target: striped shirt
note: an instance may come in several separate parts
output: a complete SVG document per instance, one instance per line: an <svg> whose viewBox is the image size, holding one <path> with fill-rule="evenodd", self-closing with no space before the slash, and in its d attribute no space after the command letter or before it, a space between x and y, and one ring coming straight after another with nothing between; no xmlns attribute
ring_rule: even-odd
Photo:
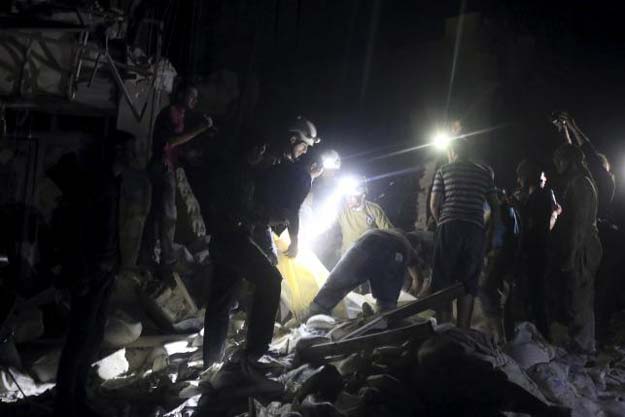
<svg viewBox="0 0 625 417"><path fill-rule="evenodd" d="M440 225L446 222L457 220L470 222L484 228L484 206L487 194L496 193L492 172L489 168L469 161L457 161L442 166L436 173L433 184L432 193L440 193L442 197L442 205L438 224Z"/></svg>

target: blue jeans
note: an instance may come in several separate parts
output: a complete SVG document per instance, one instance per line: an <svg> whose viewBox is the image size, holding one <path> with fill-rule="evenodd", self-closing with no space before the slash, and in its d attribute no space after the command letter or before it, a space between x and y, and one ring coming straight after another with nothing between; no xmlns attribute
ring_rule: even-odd
<svg viewBox="0 0 625 417"><path fill-rule="evenodd" d="M326 282L320 290L313 302L325 310L329 312L351 291L360 285L368 281L371 287L372 294L381 309L391 309L395 307L405 278L406 268L404 260L397 258L395 252L382 250L376 253L371 253L355 245L346 253L331 272Z"/></svg>

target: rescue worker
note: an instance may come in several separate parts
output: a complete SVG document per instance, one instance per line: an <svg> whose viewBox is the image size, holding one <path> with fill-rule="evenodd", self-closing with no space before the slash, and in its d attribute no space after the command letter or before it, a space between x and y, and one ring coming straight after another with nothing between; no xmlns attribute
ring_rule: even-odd
<svg viewBox="0 0 625 417"><path fill-rule="evenodd" d="M478 291L478 281L482 267L486 242L486 234L484 220L484 206L487 201L492 211L492 217L495 224L499 223L500 209L494 184L492 171L488 168L471 161L468 154L468 145L465 139L459 138L451 142L447 150L449 163L440 167L435 176L432 190L430 206L433 217L437 224L432 275L432 291L442 290L456 281L464 283L465 295L458 299L458 308L457 325L462 328L470 328L473 311L474 299ZM449 321L451 317L451 305L439 310L439 318L443 321Z"/></svg>
<svg viewBox="0 0 625 417"><path fill-rule="evenodd" d="M273 336L274 322L279 303L282 277L275 265L272 247L256 240L255 229L261 231L260 236L266 236L270 224L288 224L292 242L287 254L294 257L297 253L297 233L299 205L310 189L311 170L303 165L296 165L298 159L317 141L314 125L310 124L313 128L306 131L291 129L287 148L279 165L271 168L260 178L254 177L252 163L257 163L263 158L247 156L240 161L229 161L220 170L223 180L219 182L211 207L211 240L210 249L214 265L214 274L210 287L206 307L204 334L204 366L208 367L215 362L222 360L227 333L230 313L235 305L239 286L243 278L254 285L247 317L247 333L246 346L227 362L215 377L212 385L218 389L235 385L262 384L270 388L281 389L279 385L266 379L257 362L266 352ZM283 178L278 174L294 176Z"/></svg>
<svg viewBox="0 0 625 417"><path fill-rule="evenodd" d="M374 229L364 233L347 252L333 269L301 320L305 320L316 314L323 314L330 315L333 308L351 291L365 282L369 282L379 311L387 311L396 307L398 298L407 273L416 281L416 270L418 258L413 247L417 244L416 239L398 229L380 230Z"/></svg>
<svg viewBox="0 0 625 417"><path fill-rule="evenodd" d="M303 160L309 148L320 142L315 125L300 115L288 129L288 138L282 147L282 151L272 167L265 170L259 176L254 197L256 209L264 219L265 227L258 226L258 230L255 237L268 252L275 252L273 242L269 228L273 226L288 226L290 244L285 254L290 257L295 257L298 252L299 243L300 207L310 192L313 179L318 177L323 171L323 165L313 160ZM271 257L277 262L275 254Z"/></svg>
<svg viewBox="0 0 625 417"><path fill-rule="evenodd" d="M568 325L572 348L579 353L595 354L594 279L602 257L602 249L596 224L597 208L597 192L590 173L586 167L583 153L576 145L564 144L557 149L554 155L554 163L558 173L561 177L562 213L558 220L554 229L554 244L555 254L554 265L560 286L556 296L563 301L564 318Z"/></svg>
<svg viewBox="0 0 625 417"><path fill-rule="evenodd" d="M55 215L59 229L55 234L60 240L62 276L69 281L72 296L69 329L59 363L57 381L56 415L65 417L99 415L88 406L86 389L89 372L103 341L109 301L115 276L119 263L119 200L121 171L126 164L119 158L125 153L119 150L129 145L134 138L126 132L117 132L114 137L106 141L103 149L98 148L94 153L81 159L75 154L66 154L49 172L49 176L63 192L62 200Z"/></svg>
<svg viewBox="0 0 625 417"><path fill-rule="evenodd" d="M337 226L339 227L342 238L340 251L340 255L344 256L354 243L368 231L376 229L385 230L393 228L393 226L382 208L377 204L366 199L367 191L366 185L364 179L354 188L349 190L345 198L345 203L337 217Z"/></svg>
<svg viewBox="0 0 625 417"><path fill-rule="evenodd" d="M162 110L156 119L152 143L152 155L148 168L152 186L152 201L150 211L146 223L144 235L143 263L151 266L153 262L153 255L157 240L160 241L160 273L167 278L173 270L173 265L176 261L173 247L177 217L176 204L176 182L175 171L178 166L180 147L190 141L204 133L214 125L211 118L207 116L202 116L202 121L193 126L189 126L188 121L190 112L194 110L198 101L198 89L191 84L182 84L176 91L173 104Z"/></svg>

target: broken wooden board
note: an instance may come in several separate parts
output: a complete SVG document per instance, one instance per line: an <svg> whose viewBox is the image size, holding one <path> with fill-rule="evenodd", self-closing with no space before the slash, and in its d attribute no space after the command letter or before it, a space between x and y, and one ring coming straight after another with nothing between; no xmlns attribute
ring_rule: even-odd
<svg viewBox="0 0 625 417"><path fill-rule="evenodd" d="M412 316L424 311L441 305L444 303L449 303L460 296L464 294L464 286L460 283L456 283L448 288L438 291L422 299L410 303L387 312L383 313L359 328L341 338L342 341L354 338L362 335L369 331L387 327L391 324Z"/></svg>
<svg viewBox="0 0 625 417"><path fill-rule="evenodd" d="M363 350L372 350L377 347L385 345L402 343L407 340L417 339L424 340L435 334L432 322L428 322L415 324L373 334L346 339L335 342L318 344L305 347L297 352L303 361L314 362L318 362L327 357L342 355L346 355Z"/></svg>

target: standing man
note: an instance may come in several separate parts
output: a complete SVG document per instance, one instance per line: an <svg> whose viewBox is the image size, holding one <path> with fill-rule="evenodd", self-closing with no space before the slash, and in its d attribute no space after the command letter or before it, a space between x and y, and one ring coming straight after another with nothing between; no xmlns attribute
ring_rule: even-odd
<svg viewBox="0 0 625 417"><path fill-rule="evenodd" d="M460 138L452 141L448 149L448 157L449 163L441 167L435 175L430 204L432 215L437 224L434 253L432 285L434 291L441 290L457 281L462 282L465 288L465 295L458 299L457 325L462 328L470 328L474 302L474 298L478 292L478 282L483 262L485 247L487 242L484 220L484 203L489 202L494 224L499 222L500 210L491 170L470 160L468 154L468 145L465 139ZM451 305L440 312L442 322L451 320Z"/></svg>
<svg viewBox="0 0 625 417"><path fill-rule="evenodd" d="M173 248L177 217L176 204L176 182L175 171L181 146L205 132L213 126L212 118L204 116L202 121L198 126L190 127L186 124L188 114L196 107L198 100L198 91L196 87L190 84L184 84L178 88L174 98L174 103L161 111L157 118L155 125L152 146L152 156L148 169L152 184L152 202L150 212L146 224L144 243L144 263L152 264L156 241L160 239L160 272L164 273L166 278L172 272L175 259Z"/></svg>
<svg viewBox="0 0 625 417"><path fill-rule="evenodd" d="M80 159L74 154L67 154L50 170L49 175L61 190L63 194L56 216L59 229L55 234L59 239L61 275L69 281L71 292L71 305L69 329L58 367L55 415L66 417L98 416L89 406L86 391L88 374L100 348L103 339L110 297L116 272L119 264L119 198L121 173L127 162L121 159L124 155L123 148L129 145L135 138L125 132L117 132L115 136L104 141L105 147L94 149L94 152Z"/></svg>
<svg viewBox="0 0 625 417"><path fill-rule="evenodd" d="M323 165L313 161L303 161L303 156L307 153L309 148L320 142L315 125L300 115L288 130L288 139L282 145L282 151L272 167L265 170L259 177L255 196L255 204L267 226L254 235L261 239L260 233L267 231L270 226L287 225L291 244L285 253L289 257L297 256L299 244L300 207L311 190L312 180L318 177L323 171ZM268 242L272 242L271 235L268 231L264 237L265 245L269 248Z"/></svg>
<svg viewBox="0 0 625 417"><path fill-rule="evenodd" d="M554 243L555 255L554 264L561 288L564 292L564 307L563 311L568 325L572 346L578 353L591 354L595 353L594 281L602 256L602 249L597 230L597 192L590 173L586 167L582 151L574 145L564 144L557 149L554 155L554 163L562 181L562 212L554 229Z"/></svg>
<svg viewBox="0 0 625 417"><path fill-rule="evenodd" d="M549 328L547 316L547 270L550 247L550 241L552 225L560 209L552 189L547 187L542 179L544 175L542 170L536 162L524 159L517 167L517 181L520 188L517 203L520 209L522 229L521 240L521 257L524 268L525 278L521 297L523 304L528 307L526 319L534 323L538 329L545 337L549 337Z"/></svg>
<svg viewBox="0 0 625 417"><path fill-rule="evenodd" d="M243 278L254 284L251 305L247 312L247 338L245 348L224 365L213 381L216 389L246 384L277 385L265 377L257 362L266 352L272 339L276 314L279 305L282 277L275 265L275 255L270 241L260 239L268 237L269 224L288 224L291 243L286 255L296 256L299 219L299 207L310 189L311 178L317 173L296 162L318 140L312 123L305 121L303 128L309 125L314 129L300 130L291 129L288 144L278 165L267 169L260 178L254 175L252 166L260 161L262 155L248 157L246 161L229 161L221 172L223 180L219 182L211 206L211 241L210 248L215 268L206 306L204 337L204 363L205 367L223 359L230 313L236 302L237 291Z"/></svg>

